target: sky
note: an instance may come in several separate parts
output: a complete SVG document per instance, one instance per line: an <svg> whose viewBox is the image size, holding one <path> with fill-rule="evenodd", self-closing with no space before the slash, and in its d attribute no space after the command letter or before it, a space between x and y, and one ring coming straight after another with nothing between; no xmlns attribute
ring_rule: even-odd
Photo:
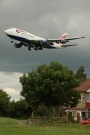
<svg viewBox="0 0 90 135"><path fill-rule="evenodd" d="M0 78L1 76L0 83L0 89L2 89L5 91L10 95L12 100L18 100L21 98L20 93L22 89L22 87L19 81L20 76L31 71L36 69L38 65L47 64L49 65L52 61L58 62L68 67L75 72L77 71L80 66L84 66L85 72L86 73L88 78L90 79L90 74L89 70L90 66L89 62L90 56L90 29L89 31L90 25L90 0L66 0L68 1L60 0L7 0L0 0ZM12 45L11 43L11 39L5 35L4 31L10 27L14 27L22 29L29 32L33 34L47 39L54 38L58 38L64 33L68 33L68 37L87 36L86 38L79 40L75 40L70 42L69 44L77 44L79 45L73 47L69 47L65 49L45 49L37 51L33 50L33 48L30 52L26 47L19 48L15 48L13 43Z"/></svg>

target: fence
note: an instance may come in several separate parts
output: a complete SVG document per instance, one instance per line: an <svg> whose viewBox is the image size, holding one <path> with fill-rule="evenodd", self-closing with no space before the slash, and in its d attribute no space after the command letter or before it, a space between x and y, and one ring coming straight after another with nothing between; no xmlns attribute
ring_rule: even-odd
<svg viewBox="0 0 90 135"><path fill-rule="evenodd" d="M66 117L52 117L49 119L46 117L35 117L27 120L27 124L36 124L49 123L66 123Z"/></svg>

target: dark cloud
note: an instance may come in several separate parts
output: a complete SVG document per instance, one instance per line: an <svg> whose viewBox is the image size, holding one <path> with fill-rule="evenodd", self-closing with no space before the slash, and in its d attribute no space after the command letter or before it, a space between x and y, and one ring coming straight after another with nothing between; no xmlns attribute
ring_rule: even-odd
<svg viewBox="0 0 90 135"><path fill-rule="evenodd" d="M89 40L90 30L89 32L90 25L89 14L90 10L89 5L90 5L90 1L88 0L78 0L74 1L70 0L66 1L60 0L55 1L53 0L25 0L27 1L21 0L7 0L9 1L2 0L0 4L0 69L1 71L22 72L27 72L31 70L36 68L38 65L45 64L43 63L48 64L52 61L56 61L68 66L74 70L75 72L81 65L85 66L86 71L89 77L89 59L90 55L89 50L90 46L89 44ZM89 36L85 39L77 40L69 43L69 44L74 43L78 43L78 46L59 50L49 50L45 49L41 51L35 51L33 50L30 52L25 48L18 49L14 48L13 44L10 43L10 39L4 34L4 30L7 29L12 26L20 28L28 31L39 36L49 38L58 38L65 32L69 33L69 37L76 36L82 36L87 35Z"/></svg>
<svg viewBox="0 0 90 135"><path fill-rule="evenodd" d="M90 72L89 68L90 66L89 62L90 54L90 47L89 42L90 42L89 38L90 32L89 27L90 29L90 14L89 16L90 10L90 0L66 0L68 1L60 0L7 0L0 0L0 74L1 78L0 83L0 88L5 90L8 94L10 94L13 99L19 99L20 97L21 85L19 82L19 77L24 73L26 73L32 70L32 69L36 69L38 65L45 64L50 64L51 61L55 61L67 66L75 72L80 66L84 66L85 70L87 74L88 78L90 78ZM34 51L33 49L29 52L27 48L23 47L19 49L14 47L14 45L10 43L10 39L5 35L4 30L9 28L10 27L15 27L23 29L29 32L42 37L49 38L58 38L65 32L69 33L69 37L78 36L83 36L88 35L86 39L76 40L69 43L70 44L78 44L77 46L64 49L60 49L52 50L43 49L42 51Z"/></svg>

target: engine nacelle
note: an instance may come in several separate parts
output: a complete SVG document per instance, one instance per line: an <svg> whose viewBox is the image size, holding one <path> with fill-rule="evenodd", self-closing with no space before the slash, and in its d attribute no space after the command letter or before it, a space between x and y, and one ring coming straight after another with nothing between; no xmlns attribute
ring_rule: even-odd
<svg viewBox="0 0 90 135"><path fill-rule="evenodd" d="M63 39L59 41L61 42L59 43L66 44L66 40L64 39Z"/></svg>
<svg viewBox="0 0 90 135"><path fill-rule="evenodd" d="M15 46L17 48L21 48L22 46L22 44L20 43L15 43L14 47Z"/></svg>
<svg viewBox="0 0 90 135"><path fill-rule="evenodd" d="M39 43L46 45L48 44L47 40L43 40Z"/></svg>

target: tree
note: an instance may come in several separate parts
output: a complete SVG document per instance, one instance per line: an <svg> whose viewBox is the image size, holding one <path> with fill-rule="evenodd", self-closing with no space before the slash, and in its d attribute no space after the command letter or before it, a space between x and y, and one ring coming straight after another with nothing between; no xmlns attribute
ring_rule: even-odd
<svg viewBox="0 0 90 135"><path fill-rule="evenodd" d="M28 118L28 115L29 117L31 113L31 109L27 103L24 99L21 99L15 103L16 117L19 118Z"/></svg>
<svg viewBox="0 0 90 135"><path fill-rule="evenodd" d="M31 109L27 103L24 99L19 99L21 100L14 102L16 101L11 101L9 105L10 113L9 111L9 116L13 118L21 118L19 119L28 118L29 117L31 113Z"/></svg>
<svg viewBox="0 0 90 135"><path fill-rule="evenodd" d="M16 115L15 104L16 103L15 100L11 100L13 101L10 101L9 106L9 117L14 118L16 118Z"/></svg>
<svg viewBox="0 0 90 135"><path fill-rule="evenodd" d="M42 104L38 106L37 111L36 110L37 115L42 117L43 115L43 117L46 116L47 116L48 112L47 107L44 105Z"/></svg>
<svg viewBox="0 0 90 135"><path fill-rule="evenodd" d="M54 106L65 105L67 106L72 104L72 97L74 97L73 104L74 107L77 104L79 96L79 93L72 89L78 86L78 82L73 73L68 67L62 65L57 62L51 62L51 64L49 66L45 65L45 64L38 67L37 68L36 70L32 70L31 72L28 72L28 75L24 74L21 78L20 76L20 83L22 84L22 88L21 95L25 97L26 100L31 106L34 110L41 104L46 105L48 108L49 115L50 117L51 107ZM74 102L75 101L77 102Z"/></svg>
<svg viewBox="0 0 90 135"><path fill-rule="evenodd" d="M79 82L80 83L86 80L87 78L86 79L87 73L86 75L85 70L83 66L81 66L77 71L75 75L77 79Z"/></svg>
<svg viewBox="0 0 90 135"><path fill-rule="evenodd" d="M0 90L0 116L8 116L9 109L9 105L10 97L8 94L1 89Z"/></svg>

